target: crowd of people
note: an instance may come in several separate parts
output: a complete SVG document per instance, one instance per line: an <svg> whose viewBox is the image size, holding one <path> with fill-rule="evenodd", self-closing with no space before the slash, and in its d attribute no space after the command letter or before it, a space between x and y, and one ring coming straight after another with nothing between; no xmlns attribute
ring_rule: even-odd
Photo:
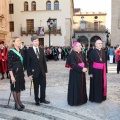
<svg viewBox="0 0 120 120"><path fill-rule="evenodd" d="M10 84L14 99L15 103L15 107L18 111L22 111L25 107L22 103L20 97L21 99L21 91L25 90L25 86L24 71L26 70L29 78L34 84L34 94L35 104L39 107L40 103L49 104L50 102L46 100L46 82L47 66L46 61L55 60L53 61L62 60L66 60L66 64L65 66L70 69L69 81L68 88L68 104L72 106L81 105L86 103L87 101L86 82L86 74L87 70L90 77L90 89L89 100L92 102L97 102L99 103L105 100L106 100L107 92L107 81L106 77L107 67L107 61L108 59L110 64L114 62L117 63L117 73L119 73L120 69L120 47L118 46L115 48L111 47L107 47L103 48L102 45L102 41L100 40L96 40L95 45L95 46L86 47L80 43L78 42L74 42L72 47L63 47L55 46L47 47L39 46L39 41L37 36L32 36L31 39L32 45L28 46L24 45L23 41L21 45L21 41L19 37L13 37L10 46L8 47L5 46L4 41L0 41L0 72L2 76L1 79L2 81L5 77L4 76L6 72L6 77L10 79ZM40 93L39 90L39 85L40 87Z"/></svg>

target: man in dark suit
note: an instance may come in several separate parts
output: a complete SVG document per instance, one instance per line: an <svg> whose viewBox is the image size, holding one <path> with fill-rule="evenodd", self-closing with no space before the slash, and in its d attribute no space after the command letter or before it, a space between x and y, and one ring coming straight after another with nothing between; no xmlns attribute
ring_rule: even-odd
<svg viewBox="0 0 120 120"><path fill-rule="evenodd" d="M46 77L47 69L47 65L46 63L43 49L39 47L39 41L37 36L32 36L31 39L33 46L34 47L30 47L27 51L27 73L31 81L32 80L33 80L34 86L34 92L36 105L40 105L40 101L42 103L49 104L50 102L45 100L46 83ZM40 99L39 96L39 84L40 86Z"/></svg>

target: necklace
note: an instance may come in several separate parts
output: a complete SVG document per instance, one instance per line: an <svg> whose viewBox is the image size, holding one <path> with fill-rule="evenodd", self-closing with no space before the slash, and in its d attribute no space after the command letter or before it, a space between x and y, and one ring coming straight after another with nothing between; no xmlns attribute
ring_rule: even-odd
<svg viewBox="0 0 120 120"><path fill-rule="evenodd" d="M97 50L96 51L100 59L101 62L102 60L102 55L99 54Z"/></svg>

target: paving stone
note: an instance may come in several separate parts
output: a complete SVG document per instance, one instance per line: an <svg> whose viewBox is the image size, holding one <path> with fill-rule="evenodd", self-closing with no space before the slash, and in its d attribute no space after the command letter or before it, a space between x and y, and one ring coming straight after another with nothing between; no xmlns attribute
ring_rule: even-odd
<svg viewBox="0 0 120 120"><path fill-rule="evenodd" d="M30 94L30 85L31 83L27 76L27 74L25 78L26 82L26 90L21 93L21 98L26 107L24 111L20 112L15 110L14 107L14 101L12 96L11 95L11 100L9 106L11 107L7 108L6 107L10 93L10 86L9 81L8 79L0 80L0 120L46 120L50 119L55 120L120 120L120 74L116 74L116 64L110 64L108 63L107 86L107 100L101 103L102 104L88 102L85 104L80 106L76 106L72 107L67 104L67 93L68 85L69 73L69 69L65 68L65 61L50 61L48 62L47 63L48 67L47 82L46 95L46 99L50 101L51 102L49 105L41 104L39 107L35 106L34 99L34 91L32 87L31 93L31 97ZM89 86L90 80L89 82L89 77L86 73L87 89L87 93L89 97Z"/></svg>

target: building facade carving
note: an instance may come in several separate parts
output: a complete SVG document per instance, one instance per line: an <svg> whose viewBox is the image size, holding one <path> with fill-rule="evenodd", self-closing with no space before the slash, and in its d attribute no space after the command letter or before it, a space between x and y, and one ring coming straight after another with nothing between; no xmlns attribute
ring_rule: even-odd
<svg viewBox="0 0 120 120"><path fill-rule="evenodd" d="M0 0L0 40L2 40L7 44L9 44L10 37L9 28L9 1L7 0Z"/></svg>

